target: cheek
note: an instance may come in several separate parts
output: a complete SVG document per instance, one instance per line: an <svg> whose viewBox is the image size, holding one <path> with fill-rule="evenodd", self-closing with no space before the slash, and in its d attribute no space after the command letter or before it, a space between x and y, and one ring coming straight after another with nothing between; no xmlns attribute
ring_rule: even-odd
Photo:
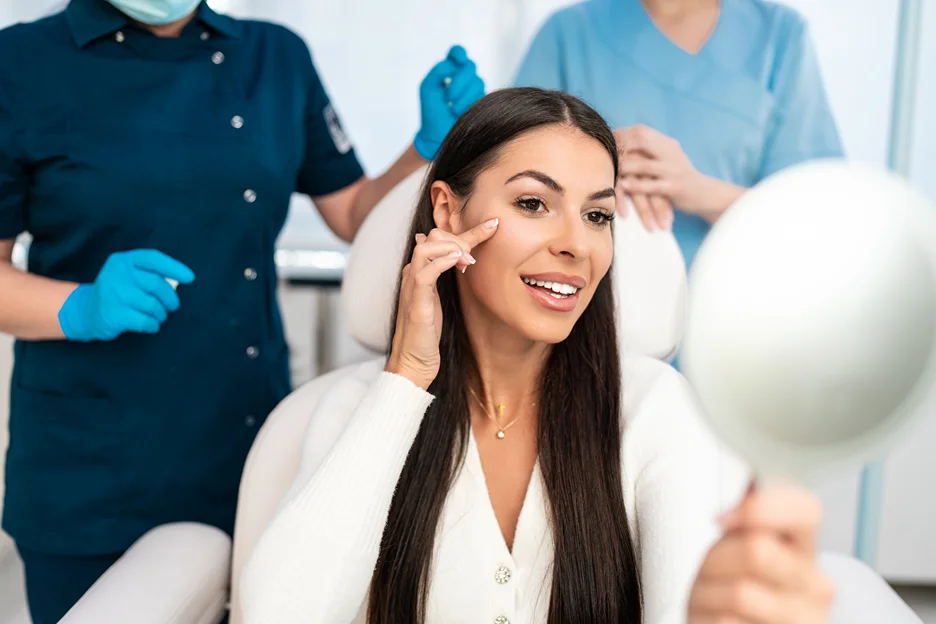
<svg viewBox="0 0 936 624"><path fill-rule="evenodd" d="M592 260L592 270L594 278L596 282L605 277L610 269L614 255L614 243L610 234L603 237L599 243L594 246L591 256Z"/></svg>
<svg viewBox="0 0 936 624"><path fill-rule="evenodd" d="M501 271L514 273L527 259L534 255L544 245L536 233L536 228L530 227L530 222L514 215L499 216L498 229L490 239L473 250L472 254L478 262L477 268L489 269L493 266Z"/></svg>

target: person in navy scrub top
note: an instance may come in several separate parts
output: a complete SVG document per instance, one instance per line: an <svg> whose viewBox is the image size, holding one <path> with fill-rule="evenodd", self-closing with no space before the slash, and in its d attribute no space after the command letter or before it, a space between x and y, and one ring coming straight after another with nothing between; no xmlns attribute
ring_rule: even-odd
<svg viewBox="0 0 936 624"><path fill-rule="evenodd" d="M641 219L649 229L671 228L689 266L711 225L749 186L792 164L816 158L842 156L842 146L826 96L817 60L804 20L793 9L761 0L589 0L554 13L539 30L517 74L516 85L560 89L590 102L615 128L622 156L619 196L630 196Z"/></svg>
<svg viewBox="0 0 936 624"><path fill-rule="evenodd" d="M24 562L30 609L35 624L54 623L134 541L154 526L173 521L198 521L232 532L240 474L247 453L268 412L290 391L286 344L276 298L275 244L293 192L309 194L331 230L350 241L368 212L395 184L432 158L456 118L484 93L484 86L463 49L455 46L419 86L422 124L413 143L382 177L367 179L301 39L281 26L220 16L199 0L72 0L62 13L0 31L0 329L16 337L3 527L14 539ZM33 235L26 274L10 264L14 239L25 230Z"/></svg>

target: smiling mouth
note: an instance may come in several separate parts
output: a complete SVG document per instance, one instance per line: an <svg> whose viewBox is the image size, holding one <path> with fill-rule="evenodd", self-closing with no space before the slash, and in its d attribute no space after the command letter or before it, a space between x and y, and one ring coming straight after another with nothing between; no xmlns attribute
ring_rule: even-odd
<svg viewBox="0 0 936 624"><path fill-rule="evenodd" d="M554 282L535 280L526 277L522 277L523 282L529 286L540 290L557 299L567 299L577 293L579 289L571 285L558 282Z"/></svg>

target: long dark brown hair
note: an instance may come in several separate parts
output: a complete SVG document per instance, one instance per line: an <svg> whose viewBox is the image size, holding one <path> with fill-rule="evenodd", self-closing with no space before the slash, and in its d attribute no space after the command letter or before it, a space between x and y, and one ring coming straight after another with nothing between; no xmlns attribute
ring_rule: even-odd
<svg viewBox="0 0 936 624"><path fill-rule="evenodd" d="M594 297L566 340L553 346L541 379L538 437L539 459L555 547L548 623L553 624L640 624L642 616L641 593L634 549L628 527L622 489L620 412L621 382L615 326L613 297L610 274L597 286ZM437 527L448 492L463 463L470 434L467 370L477 370L465 327L454 271L443 273L437 284L444 319L440 345L441 367L429 390L436 398L428 410L407 459L393 499L372 581L368 613L368 624L423 624ZM427 233L435 227L430 187L437 180L445 181L459 198L467 200L480 173L494 164L507 143L536 128L556 124L575 128L598 141L607 151L617 175L618 161L613 133L598 113L581 101L564 93L530 88L498 90L480 100L460 118L444 142L421 190L403 263L412 256L416 233ZM391 327L395 327L398 308L394 312Z"/></svg>

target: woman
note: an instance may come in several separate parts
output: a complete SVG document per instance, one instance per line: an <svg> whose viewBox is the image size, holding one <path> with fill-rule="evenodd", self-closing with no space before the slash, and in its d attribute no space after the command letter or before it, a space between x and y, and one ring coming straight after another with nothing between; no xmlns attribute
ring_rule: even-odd
<svg viewBox="0 0 936 624"><path fill-rule="evenodd" d="M610 276L617 154L612 132L597 113L570 95L533 89L511 89L487 95L455 124L428 176L416 210L395 313L395 331L386 367L366 365L343 379L315 407L300 475L276 518L261 539L244 574L242 594L246 622L399 623L652 623L685 621L687 595L690 622L823 622L829 605L828 583L816 569L814 543L819 515L816 500L796 487L753 493L720 521L725 535L713 546L720 497L742 493L745 469L721 453L701 423L686 385L675 371L658 361L618 357Z"/></svg>
<svg viewBox="0 0 936 624"><path fill-rule="evenodd" d="M0 331L16 336L4 524L22 554L33 623L55 622L135 540L156 525L173 521L201 521L231 532L243 461L264 418L290 389L286 344L276 298L275 243L294 191L309 195L333 232L349 241L368 212L391 187L430 159L458 115L483 94L483 84L460 47L430 71L420 89L422 127L396 163L378 179L366 178L300 37L277 25L221 16L197 0L73 0L62 14L0 31ZM26 229L33 235L28 274L15 270L10 261L15 237Z"/></svg>
<svg viewBox="0 0 936 624"><path fill-rule="evenodd" d="M762 0L589 0L553 14L538 32L518 72L515 84L564 90L592 104L615 128L621 155L619 192L632 198L637 213L649 229L672 229L689 267L710 226L749 186L790 165L810 159L842 156L842 149L805 22L792 8Z"/></svg>

